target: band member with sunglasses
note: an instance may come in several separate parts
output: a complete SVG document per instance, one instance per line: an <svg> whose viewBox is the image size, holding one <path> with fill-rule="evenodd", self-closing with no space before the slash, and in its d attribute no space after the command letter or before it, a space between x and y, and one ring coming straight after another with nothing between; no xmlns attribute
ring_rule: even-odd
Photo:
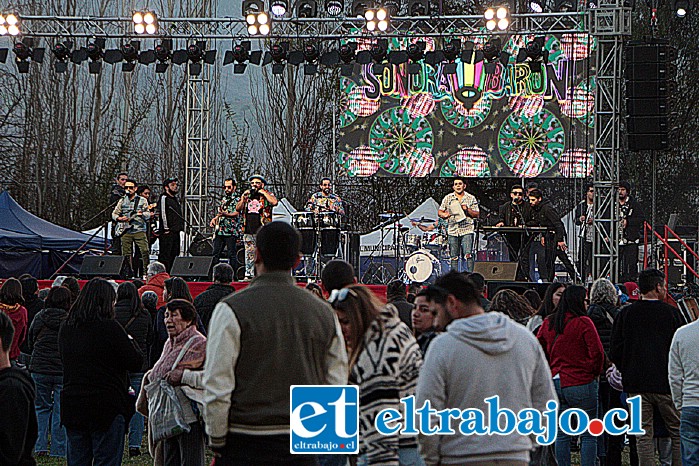
<svg viewBox="0 0 699 466"><path fill-rule="evenodd" d="M137 186L134 180L129 179L125 182L124 187L126 194L118 202L112 214L112 219L120 224L116 229L120 232L124 232L120 235L122 248L121 252L128 262L130 273L133 273L135 267L132 261L133 248L134 244L138 247L140 253L143 266L143 270L147 270L149 262L149 246L146 234L147 228L147 222L151 216L146 198L136 195Z"/></svg>

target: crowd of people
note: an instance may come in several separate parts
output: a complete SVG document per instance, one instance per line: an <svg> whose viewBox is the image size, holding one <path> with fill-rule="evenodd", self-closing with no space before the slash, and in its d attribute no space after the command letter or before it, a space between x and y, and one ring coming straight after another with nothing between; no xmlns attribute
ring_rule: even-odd
<svg viewBox="0 0 699 466"><path fill-rule="evenodd" d="M699 465L699 324L686 322L668 301L663 273L653 269L641 271L637 283L614 284L602 277L588 288L553 282L543 296L514 284L486 297L487 285L480 274L451 271L428 286L389 283L384 300L369 288L358 284L351 264L335 259L325 266L320 284L298 287L291 273L298 262L301 238L291 225L273 221L257 231L254 258L256 276L245 289L234 292L232 267L222 263L213 268L214 283L194 300L184 279L169 276L162 262L147 264L147 282L115 282L95 277L80 288L76 280L65 277L45 292L31 276L6 279L0 290L0 418L0 465L31 465L38 456L65 457L69 465L120 465L125 451L132 457L143 454L144 437L155 465L204 465L207 445L214 454L214 465L438 465L570 465L572 450L579 449L581 465L621 465L621 453L628 441L631 465L674 464ZM524 435L384 435L374 426L378 413L387 408L399 408L401 398L415 394L417 407L428 401L433 409L488 409L485 399L498 394L501 406L517 412L528 409L546 410L549 400L557 400L561 410L577 408L593 419L614 408L627 408L626 399L640 395L643 436L594 436L586 431L576 438L559 431L554 446L540 446ZM290 385L358 385L360 446L358 455L298 455L290 453Z"/></svg>

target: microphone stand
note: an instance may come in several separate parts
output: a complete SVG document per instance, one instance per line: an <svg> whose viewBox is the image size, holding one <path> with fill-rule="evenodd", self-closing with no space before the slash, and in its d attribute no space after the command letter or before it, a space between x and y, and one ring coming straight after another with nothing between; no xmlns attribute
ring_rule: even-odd
<svg viewBox="0 0 699 466"><path fill-rule="evenodd" d="M66 265L72 261L74 257L84 249L87 244L101 232L103 228L106 228L106 224L103 224L75 251L73 253L50 277L49 280L53 279L64 269Z"/></svg>

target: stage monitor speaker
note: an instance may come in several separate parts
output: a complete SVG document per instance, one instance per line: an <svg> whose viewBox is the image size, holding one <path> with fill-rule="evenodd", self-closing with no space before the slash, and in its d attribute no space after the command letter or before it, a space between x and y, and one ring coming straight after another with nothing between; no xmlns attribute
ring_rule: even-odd
<svg viewBox="0 0 699 466"><path fill-rule="evenodd" d="M474 268L474 272L480 273L484 277L486 281L514 281L516 278L518 263L516 262L476 262Z"/></svg>
<svg viewBox="0 0 699 466"><path fill-rule="evenodd" d="M125 256L103 256L84 256L79 273L80 277L89 278L99 277L108 278L121 278L125 260Z"/></svg>
<svg viewBox="0 0 699 466"><path fill-rule="evenodd" d="M175 258L173 265L170 272L170 276L177 277L188 278L192 279L197 278L204 279L208 278L213 260L212 256L186 257L180 256Z"/></svg>

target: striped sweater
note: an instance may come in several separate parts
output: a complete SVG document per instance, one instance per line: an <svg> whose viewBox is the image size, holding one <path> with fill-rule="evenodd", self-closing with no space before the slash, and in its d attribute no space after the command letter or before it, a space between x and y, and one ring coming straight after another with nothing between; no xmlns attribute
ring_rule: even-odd
<svg viewBox="0 0 699 466"><path fill-rule="evenodd" d="M420 348L408 327L399 319L397 309L389 304L383 308L378 318L372 324L364 336L364 348L351 370L350 382L359 386L360 392L360 455L367 455L368 464L398 465L398 448L417 448L417 438L397 435L383 436L376 431L374 424L377 415L382 409L391 408L401 410L400 399L410 395L414 395L422 359Z"/></svg>

